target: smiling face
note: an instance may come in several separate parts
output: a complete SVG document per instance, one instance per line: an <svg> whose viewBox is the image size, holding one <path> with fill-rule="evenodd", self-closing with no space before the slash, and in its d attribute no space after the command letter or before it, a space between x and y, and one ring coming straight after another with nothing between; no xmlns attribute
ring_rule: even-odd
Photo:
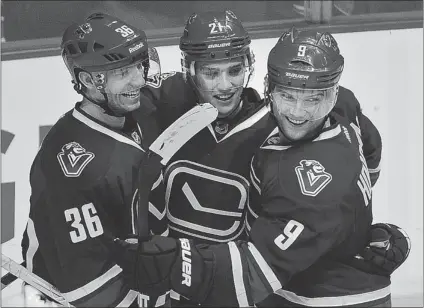
<svg viewBox="0 0 424 308"><path fill-rule="evenodd" d="M219 60L212 62L201 62L201 61L194 63L195 67L195 74L191 77L203 101L210 103L218 110L220 117L225 117L229 115L239 106L246 74L245 60L241 57L238 58L234 59Z"/></svg>
<svg viewBox="0 0 424 308"><path fill-rule="evenodd" d="M330 112L334 105L337 98L338 86L327 89L312 90L300 89L293 89L285 87L276 86L270 93L273 112L281 132L289 139L293 141L299 140L313 135L323 122L326 115Z"/></svg>
<svg viewBox="0 0 424 308"><path fill-rule="evenodd" d="M123 114L137 109L140 105L140 88L145 85L144 67L142 61L122 68L109 71L106 73L107 79L104 91L108 98L109 107L118 114Z"/></svg>

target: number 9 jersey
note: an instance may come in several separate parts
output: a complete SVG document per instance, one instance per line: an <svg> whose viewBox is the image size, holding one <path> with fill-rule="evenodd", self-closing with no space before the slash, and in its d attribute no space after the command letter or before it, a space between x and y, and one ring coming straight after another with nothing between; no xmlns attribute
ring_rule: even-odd
<svg viewBox="0 0 424 308"><path fill-rule="evenodd" d="M279 145L278 127L267 138L252 161L251 168L251 199L252 211L247 212L248 227L252 242L273 270L281 283L272 290L276 292L257 306L263 307L270 306L345 306L361 305L368 307L386 302L390 297L390 278L367 273L348 265L348 261L363 250L369 239L369 232L372 221L372 188L378 178L382 144L379 132L369 119L361 112L359 104L351 91L340 86L340 93L336 106L329 115L320 134L310 141L291 145Z"/></svg>
<svg viewBox="0 0 424 308"><path fill-rule="evenodd" d="M64 115L52 128L46 137L33 163L30 174L31 193L29 218L22 242L23 256L29 270L54 285L73 306L95 306L102 307L129 306L137 297L139 293L130 289L123 279L121 268L108 258L108 252L100 239L106 232L122 238L137 232L136 227L138 168L144 156L141 131L140 127L131 116L127 116L124 132L110 129L86 114L77 104L75 108ZM152 227L155 216L151 214ZM159 204L155 203L156 208L162 208Z"/></svg>

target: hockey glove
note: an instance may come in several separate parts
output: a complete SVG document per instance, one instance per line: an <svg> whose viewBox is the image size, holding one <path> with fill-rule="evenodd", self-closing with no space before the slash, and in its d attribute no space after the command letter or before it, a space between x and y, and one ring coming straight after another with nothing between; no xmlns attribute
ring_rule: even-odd
<svg viewBox="0 0 424 308"><path fill-rule="evenodd" d="M390 276L408 257L411 247L411 243L409 238L405 231L393 224L379 223L371 226L370 244L354 259L353 263L354 267L370 273L386 276Z"/></svg>
<svg viewBox="0 0 424 308"><path fill-rule="evenodd" d="M140 245L133 240L124 241L119 239L114 239L113 243L110 247L115 261L123 270L132 287L142 293L154 295L162 294L171 289L183 296L198 303L202 303L206 298L213 279L214 267L213 256L211 252L207 251L199 251L192 241L185 239L175 239L167 237L158 236L154 236L146 241L142 241Z"/></svg>

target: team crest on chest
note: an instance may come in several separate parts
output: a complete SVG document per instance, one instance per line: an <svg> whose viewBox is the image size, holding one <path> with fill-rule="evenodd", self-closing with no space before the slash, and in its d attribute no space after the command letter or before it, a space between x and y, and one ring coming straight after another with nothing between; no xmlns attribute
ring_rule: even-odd
<svg viewBox="0 0 424 308"><path fill-rule="evenodd" d="M295 171L299 182L302 194L309 196L317 196L328 184L332 179L332 175L325 171L325 169L321 163L315 160L301 160L299 166L295 167Z"/></svg>
<svg viewBox="0 0 424 308"><path fill-rule="evenodd" d="M61 152L57 154L57 157L60 165L63 172L66 177L76 177L80 176L82 172L91 160L95 157L94 153L86 151L86 149L82 147L79 143L75 142L71 142L66 144L62 147Z"/></svg>

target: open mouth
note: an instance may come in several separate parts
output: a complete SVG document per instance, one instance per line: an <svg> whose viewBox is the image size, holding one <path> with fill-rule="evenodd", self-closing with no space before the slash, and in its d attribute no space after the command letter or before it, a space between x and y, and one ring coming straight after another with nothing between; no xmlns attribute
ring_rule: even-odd
<svg viewBox="0 0 424 308"><path fill-rule="evenodd" d="M134 99L140 96L140 91L138 88L137 90L125 92L123 93L121 93L121 95L127 98Z"/></svg>
<svg viewBox="0 0 424 308"><path fill-rule="evenodd" d="M224 94L214 95L213 97L221 101L228 101L232 99L235 94L236 93L230 93L228 94Z"/></svg>
<svg viewBox="0 0 424 308"><path fill-rule="evenodd" d="M309 121L307 120L297 120L290 118L286 116L286 119L292 124L298 126L302 125L307 122Z"/></svg>

